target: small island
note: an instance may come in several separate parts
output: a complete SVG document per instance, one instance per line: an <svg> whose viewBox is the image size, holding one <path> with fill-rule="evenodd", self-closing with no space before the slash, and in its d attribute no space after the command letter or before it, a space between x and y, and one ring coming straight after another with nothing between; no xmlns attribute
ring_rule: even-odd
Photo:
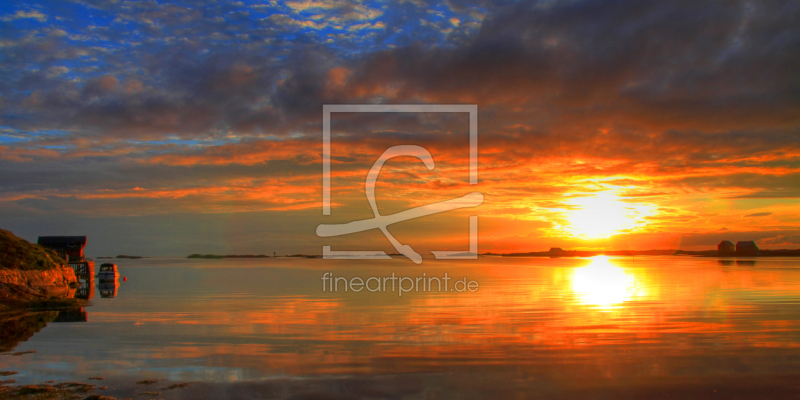
<svg viewBox="0 0 800 400"><path fill-rule="evenodd" d="M196 259L214 259L235 258L269 258L271 257L263 254L255 255L227 255L205 254L191 254L185 258Z"/></svg>
<svg viewBox="0 0 800 400"><path fill-rule="evenodd" d="M263 254L253 255L246 254L244 255L228 255L206 254L199 254L195 253L197 254L192 254L186 257L192 259L214 259L237 258L275 258L279 257L302 258L323 258L319 255L294 254L292 255L278 256L274 254L271 256Z"/></svg>

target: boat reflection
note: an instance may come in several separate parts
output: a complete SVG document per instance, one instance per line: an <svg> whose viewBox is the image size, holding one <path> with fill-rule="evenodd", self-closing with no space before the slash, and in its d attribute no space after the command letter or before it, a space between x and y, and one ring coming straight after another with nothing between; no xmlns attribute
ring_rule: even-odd
<svg viewBox="0 0 800 400"><path fill-rule="evenodd" d="M117 281L102 280L98 282L97 287L101 298L112 298L116 297L120 283Z"/></svg>
<svg viewBox="0 0 800 400"><path fill-rule="evenodd" d="M643 288L632 272L613 264L607 256L593 257L589 265L574 269L572 276L571 289L578 297L580 304L595 306L601 309L612 309L623 303L645 295Z"/></svg>

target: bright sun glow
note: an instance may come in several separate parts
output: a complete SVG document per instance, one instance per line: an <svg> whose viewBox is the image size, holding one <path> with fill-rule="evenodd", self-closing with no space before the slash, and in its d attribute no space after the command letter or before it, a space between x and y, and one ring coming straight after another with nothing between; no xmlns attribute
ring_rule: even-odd
<svg viewBox="0 0 800 400"><path fill-rule="evenodd" d="M591 263L587 266L575 269L572 278L572 290L580 299L581 303L606 308L629 301L636 297L643 295L641 287L638 283L633 274L620 267L613 265L606 256L598 256L593 258Z"/></svg>
<svg viewBox="0 0 800 400"><path fill-rule="evenodd" d="M612 193L606 192L590 197L584 197L573 199L569 203L577 208L567 212L568 225L565 229L572 235L589 239L606 238L615 234L631 230L645 223L644 218L652 213L652 206L629 204L622 201Z"/></svg>

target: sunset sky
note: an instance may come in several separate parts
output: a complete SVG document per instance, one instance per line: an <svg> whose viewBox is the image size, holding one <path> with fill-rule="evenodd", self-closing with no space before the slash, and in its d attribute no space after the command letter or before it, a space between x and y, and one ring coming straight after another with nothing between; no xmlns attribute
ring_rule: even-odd
<svg viewBox="0 0 800 400"><path fill-rule="evenodd" d="M334 238L317 238L316 225L373 217L362 188L368 168L387 147L411 143L429 149L437 165L432 172L412 157L389 161L380 177L376 196L383 215L477 191L486 196L482 206L393 225L393 234L419 251L467 249L468 215L479 215L480 252L542 251L554 247L577 249L710 249L721 240L755 240L761 248L799 248L800 239L800 1L558 0L524 2L452 0L441 3L413 0L392 2L354 1L193 1L61 1L0 3L0 226L34 242L39 235L88 235L88 256L127 254L183 256L192 253L321 253L321 248L395 251L378 230ZM469 185L468 114L335 114L332 120L332 214L322 217L322 108L324 104L476 104L479 116L479 185Z"/></svg>

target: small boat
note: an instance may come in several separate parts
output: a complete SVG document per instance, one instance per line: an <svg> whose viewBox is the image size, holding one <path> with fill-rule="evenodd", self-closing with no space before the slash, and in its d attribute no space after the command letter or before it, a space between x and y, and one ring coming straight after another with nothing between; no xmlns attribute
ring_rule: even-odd
<svg viewBox="0 0 800 400"><path fill-rule="evenodd" d="M100 280L97 285L98 290L101 298L112 298L116 297L118 289L120 285L119 281L113 281L109 280L105 281L104 280Z"/></svg>
<svg viewBox="0 0 800 400"><path fill-rule="evenodd" d="M103 263L100 267L97 277L99 281L117 281L119 278L119 273L115 264L109 263Z"/></svg>

